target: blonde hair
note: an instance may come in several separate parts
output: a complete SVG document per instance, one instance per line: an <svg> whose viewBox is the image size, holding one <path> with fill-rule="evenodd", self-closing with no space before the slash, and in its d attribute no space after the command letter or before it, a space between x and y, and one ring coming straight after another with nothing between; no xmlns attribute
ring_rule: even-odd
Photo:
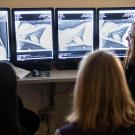
<svg viewBox="0 0 135 135"><path fill-rule="evenodd" d="M135 105L129 91L124 72L123 68L120 61L116 57L111 54L107 53L103 51L96 51L92 54L90 54L85 57L81 62L77 77L76 83L73 95L73 106L71 114L66 118L70 122L77 122L82 129L87 130L91 129L98 132L105 131L106 131L111 128L112 129L116 128L120 126L129 126L135 123Z"/></svg>
<svg viewBox="0 0 135 135"><path fill-rule="evenodd" d="M129 62L134 63L135 65L135 23L132 23L130 30L131 31L129 31L132 36L130 39L130 36L128 40L130 41L128 41L129 45L129 47L126 53L127 57L125 59L125 68Z"/></svg>

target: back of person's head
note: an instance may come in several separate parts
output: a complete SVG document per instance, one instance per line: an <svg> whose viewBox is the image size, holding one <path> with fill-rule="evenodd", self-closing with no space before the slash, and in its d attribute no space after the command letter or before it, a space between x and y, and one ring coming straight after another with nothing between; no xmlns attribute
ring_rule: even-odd
<svg viewBox="0 0 135 135"><path fill-rule="evenodd" d="M19 135L18 121L17 116L17 109L16 94L17 80L16 75L10 63L1 61L0 64L0 134L2 135L17 134Z"/></svg>
<svg viewBox="0 0 135 135"><path fill-rule="evenodd" d="M126 60L125 64L128 64L130 62L134 64L135 64L135 23L133 23L130 28L129 33L127 38L128 44L127 56L125 62Z"/></svg>
<svg viewBox="0 0 135 135"><path fill-rule="evenodd" d="M84 129L87 130L91 129L98 132L107 131L108 129L112 129L116 128L120 126L127 126L131 125L135 123L135 106L128 88L123 68L120 61L116 57L109 53L102 51L96 51L92 54L90 54L85 57L81 62L77 77L73 98L73 108L72 113L68 116L67 120L70 122L78 122L79 126Z"/></svg>

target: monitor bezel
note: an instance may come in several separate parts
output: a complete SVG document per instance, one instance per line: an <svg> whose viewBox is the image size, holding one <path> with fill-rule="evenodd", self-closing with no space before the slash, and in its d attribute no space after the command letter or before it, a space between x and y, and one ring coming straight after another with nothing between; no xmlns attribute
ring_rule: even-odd
<svg viewBox="0 0 135 135"><path fill-rule="evenodd" d="M60 59L59 56L59 52L58 47L59 49L58 36L58 11L87 11L85 10L93 11L93 23L94 21L93 26L93 50L95 50L96 38L96 8L56 8L55 11L55 31L56 35L55 40L55 48L56 52L55 55L55 59L56 63L73 63L71 64L76 63L77 63L83 58L74 58Z"/></svg>
<svg viewBox="0 0 135 135"><path fill-rule="evenodd" d="M99 25L99 12L101 11L105 11L105 10L109 11L110 10L115 10L113 11L117 10L121 10L119 11L126 10L135 10L135 7L100 7L102 8L97 8L97 41L96 48L99 49L99 45L100 41L99 43L100 37L99 28L100 30ZM117 57L121 60L123 61L124 60L126 56L120 57L116 55L116 57Z"/></svg>
<svg viewBox="0 0 135 135"><path fill-rule="evenodd" d="M12 62L12 44L11 31L11 12L9 7L0 7L0 11L7 11L8 16L7 20L8 18L8 24L7 22L8 28L8 33L7 31L8 37L8 50L9 48L8 53L8 59L6 59L0 60L1 61L7 61Z"/></svg>
<svg viewBox="0 0 135 135"><path fill-rule="evenodd" d="M54 8L50 7L45 8L41 7L42 8L12 8L12 23L13 31L12 29L13 33L13 44L14 42L13 51L13 55L14 53L13 57L14 61L13 59L15 65L19 67L21 67L29 70L36 69L34 68L41 70L50 70L51 67L50 67L54 60ZM52 49L53 53L52 55L52 59L48 58L46 59L35 59L27 60L23 61L17 60L17 53L16 46L17 48L16 38L15 25L14 21L15 23L15 16L14 12L19 11L43 11L41 10L48 11L50 10L52 15Z"/></svg>

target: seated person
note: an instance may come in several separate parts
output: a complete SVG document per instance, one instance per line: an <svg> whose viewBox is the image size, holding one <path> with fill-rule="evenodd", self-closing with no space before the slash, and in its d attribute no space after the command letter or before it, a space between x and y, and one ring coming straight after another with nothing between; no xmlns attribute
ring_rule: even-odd
<svg viewBox="0 0 135 135"><path fill-rule="evenodd" d="M38 116L33 112L25 108L24 107L22 103L21 99L17 94L17 78L15 73L10 63L8 62L0 61L0 85L1 89L0 94L0 116L0 131L1 131L0 135L34 135L34 134L38 129L40 122Z"/></svg>
<svg viewBox="0 0 135 135"><path fill-rule="evenodd" d="M81 62L80 67L78 73L73 95L73 106L71 114L67 117L68 123L64 126L56 130L55 135L135 135L135 103L132 98L130 91L129 91L123 68L119 59L114 56L110 53L102 51L96 51L91 54L88 54Z"/></svg>
<svg viewBox="0 0 135 135"><path fill-rule="evenodd" d="M21 126L18 120L19 119L18 114L17 98L16 93L17 93L16 90L17 83L16 76L14 71L9 63L6 63L1 61L0 64L0 89L1 87L0 94L0 135L30 135L26 129Z"/></svg>

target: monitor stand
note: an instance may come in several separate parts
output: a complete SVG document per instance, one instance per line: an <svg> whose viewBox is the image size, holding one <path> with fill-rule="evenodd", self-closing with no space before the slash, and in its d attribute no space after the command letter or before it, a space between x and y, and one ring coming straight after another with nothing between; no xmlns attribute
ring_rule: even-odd
<svg viewBox="0 0 135 135"><path fill-rule="evenodd" d="M77 61L78 62L74 61L73 62L71 61L64 61L62 62L57 62L56 64L56 68L60 70L77 70L78 68L79 62Z"/></svg>

